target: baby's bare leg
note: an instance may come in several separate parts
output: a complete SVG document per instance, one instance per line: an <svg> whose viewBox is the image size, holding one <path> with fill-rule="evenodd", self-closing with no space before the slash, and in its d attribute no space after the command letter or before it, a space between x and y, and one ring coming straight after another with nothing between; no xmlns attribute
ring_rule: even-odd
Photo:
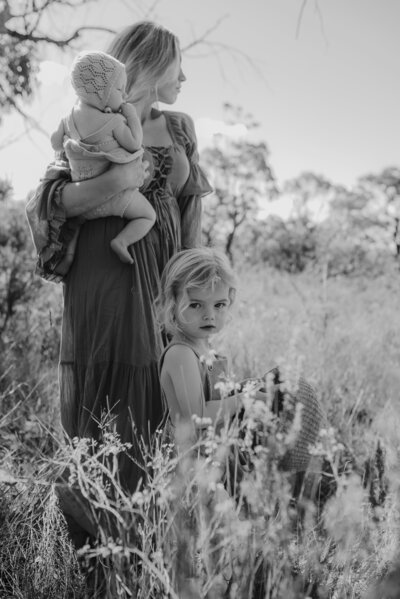
<svg viewBox="0 0 400 599"><path fill-rule="evenodd" d="M153 226L156 218L156 213L148 201L139 191L135 190L131 192L131 198L122 216L132 220L111 242L111 247L122 261L132 264L133 260L128 250L129 246L144 237L150 230Z"/></svg>

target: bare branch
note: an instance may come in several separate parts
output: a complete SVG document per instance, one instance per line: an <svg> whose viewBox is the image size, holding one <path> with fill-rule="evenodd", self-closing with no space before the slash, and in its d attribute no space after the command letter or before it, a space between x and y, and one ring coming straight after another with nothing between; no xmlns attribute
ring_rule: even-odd
<svg viewBox="0 0 400 599"><path fill-rule="evenodd" d="M229 15L225 15L221 17L214 23L214 24L199 37L198 37L194 40L188 45L182 48L182 52L188 51L190 49L204 42L209 35L216 30L219 26Z"/></svg>
<svg viewBox="0 0 400 599"><path fill-rule="evenodd" d="M308 0L302 0L302 5L301 5L297 21L296 32L296 39L300 38L299 37L300 29L302 21L305 8L307 4Z"/></svg>
<svg viewBox="0 0 400 599"><path fill-rule="evenodd" d="M0 151L1 151L16 143L21 139L25 137L30 131L34 129L33 125L28 127L27 126L25 130L20 133L12 137L12 136L2 140L2 142L0 142Z"/></svg>
<svg viewBox="0 0 400 599"><path fill-rule="evenodd" d="M145 17L146 19L151 17L154 15L156 8L160 2L162 0L154 0L153 3L148 9L145 14Z"/></svg>
<svg viewBox="0 0 400 599"><path fill-rule="evenodd" d="M43 134L47 137L48 133L42 128L39 122L23 110L14 99L4 88L0 82L0 90L4 95L7 99L7 101L18 114L23 117L24 121L28 124L30 128L35 129Z"/></svg>
<svg viewBox="0 0 400 599"><path fill-rule="evenodd" d="M315 3L315 11L317 14L320 22L321 32L326 44L327 46L328 44L328 40L325 33L324 21L323 17L322 12L319 5L318 0L316 0Z"/></svg>
<svg viewBox="0 0 400 599"><path fill-rule="evenodd" d="M6 0L7 4L6 8L8 16L8 19L23 19L24 21L28 21L28 19L34 15L38 15L41 17L44 12L52 6L57 5L64 7L76 8L92 2L96 2L96 0L47 0L39 6L34 2L32 4L26 1L25 8L21 14L10 13L9 0ZM29 10L29 6L32 6L31 10Z"/></svg>
<svg viewBox="0 0 400 599"><path fill-rule="evenodd" d="M324 22L322 12L320 8L318 0L314 0L314 7L320 23L321 33L326 45L328 45L328 41L325 32ZM295 38L298 39L300 34L300 30L304 14L305 9L308 2L308 0L302 0L302 2L297 21Z"/></svg>
<svg viewBox="0 0 400 599"><path fill-rule="evenodd" d="M252 57L243 51L233 46L219 42L213 42L208 39L211 33L217 30L220 25L230 15L223 15L208 29L201 36L196 36L194 40L187 45L182 47L182 52L192 58L203 58L212 54L214 54L218 62L222 76L226 79L225 75L223 71L222 64L218 57L218 53L225 52L238 56L248 64L264 82L268 85L268 83L262 70L258 66ZM198 53L195 55L189 55L188 51L194 48L199 48L204 47L209 50L205 53Z"/></svg>
<svg viewBox="0 0 400 599"><path fill-rule="evenodd" d="M16 38L22 41L31 41L35 43L42 42L54 45L61 48L66 46L76 39L80 37L84 31L100 31L114 34L116 30L105 27L95 26L94 27L88 26L77 28L68 38L57 40L47 36L33 35L28 33L24 34L17 31L6 28L6 32L12 37Z"/></svg>
<svg viewBox="0 0 400 599"><path fill-rule="evenodd" d="M219 42L213 42L204 40L197 43L209 49L207 53L200 53L189 56L192 58L203 58L212 54L213 54L218 61L222 74L226 80L226 78L223 72L222 64L218 57L218 53L226 52L234 56L239 56L247 65L251 67L269 88L269 84L262 69L257 64L253 58L243 51L233 46ZM195 43L190 46L195 47Z"/></svg>

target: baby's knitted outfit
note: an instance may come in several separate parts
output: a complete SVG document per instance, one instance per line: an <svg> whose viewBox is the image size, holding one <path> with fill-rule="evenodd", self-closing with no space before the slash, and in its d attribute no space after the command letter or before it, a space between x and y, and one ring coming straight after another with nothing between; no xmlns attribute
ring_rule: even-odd
<svg viewBox="0 0 400 599"><path fill-rule="evenodd" d="M103 142L95 145L86 143L79 138L79 134L75 126L72 113L64 121L64 129L68 136L64 142L64 150L69 162L72 181L79 181L95 177L106 171L111 163L125 164L140 159L143 154L143 148L134 152L130 152L119 146L118 142L111 136L104 137ZM100 218L109 215L111 209L116 216L124 217L126 210L133 200L132 189L127 189L116 194L109 199L107 203L92 209L85 213L86 218ZM123 118L122 115L115 115L115 118Z"/></svg>

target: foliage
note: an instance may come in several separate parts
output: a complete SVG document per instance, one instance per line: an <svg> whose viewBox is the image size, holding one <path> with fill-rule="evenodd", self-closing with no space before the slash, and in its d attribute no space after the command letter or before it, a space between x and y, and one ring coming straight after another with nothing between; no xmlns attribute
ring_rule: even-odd
<svg viewBox="0 0 400 599"><path fill-rule="evenodd" d="M6 197L0 204L0 380L0 389L19 388L18 395L22 398L36 388L40 395L41 380L46 378L48 369L57 364L60 330L61 308L61 289L43 282L35 273L35 254L25 214L24 204L10 199ZM11 407L12 393L3 408Z"/></svg>
<svg viewBox="0 0 400 599"><path fill-rule="evenodd" d="M0 596L28 599L66 599L82 597L83 579L79 569L77 557L69 540L65 520L59 508L56 494L53 486L46 483L41 485L10 479L11 487L2 487L3 495L2 520L0 526L3 540L0 550ZM17 485L18 492L12 492L12 485Z"/></svg>
<svg viewBox="0 0 400 599"><path fill-rule="evenodd" d="M293 197L292 219L304 220L320 220L326 214L328 205L329 198L334 187L325 177L308 171L301 173L295 178L289 180L284 183L282 193Z"/></svg>
<svg viewBox="0 0 400 599"><path fill-rule="evenodd" d="M53 32L52 23L57 21L68 22L68 13L73 9L88 3L94 0L28 0L12 1L8 0L3 0L0 4L0 67L3 79L0 83L0 106L4 109L14 109L25 116L18 100L25 100L31 97L34 92L37 83L36 78L41 50L46 45L51 45L62 49L70 47L74 41L78 40L82 33L87 28L83 27L76 29L64 36L58 37ZM93 29L109 31L109 29L98 27Z"/></svg>
<svg viewBox="0 0 400 599"><path fill-rule="evenodd" d="M368 492L359 473L338 470L343 446L336 440L333 429L323 429L314 454L325 457L337 487L336 495L328 498L322 513L315 513L313 505L305 500L296 508L291 501L289 475L279 471L277 464L287 447L293 431L281 432L268 406L253 399L250 392L246 400L246 416L242 422L227 424L217 432L210 424L202 437L193 445L191 432L182 427L177 430L178 444L174 447L161 434L151 451L144 451L145 484L132 494L124 491L118 481L118 456L129 450L103 422L103 444L76 439L56 453L35 481L14 480L20 487L19 498L12 507L6 502L7 516L0 525L9 540L0 550L1 588L22 597L135 597L139 599L165 597L185 599L200 598L305 598L311 595L320 597L361 597L388 565L395 549L387 524L399 531L395 497L389 494L387 502L375 508L368 503ZM97 531L96 537L75 552L68 541L59 504L72 496L80 497ZM12 481L3 476L3 492ZM226 476L231 493L226 492ZM68 480L59 477L66 472Z"/></svg>
<svg viewBox="0 0 400 599"><path fill-rule="evenodd" d="M6 201L12 199L13 193L13 188L11 183L9 179L5 178L4 179L0 179L0 202Z"/></svg>
<svg viewBox="0 0 400 599"><path fill-rule="evenodd" d="M215 192L204 199L203 224L203 232L207 244L221 243L226 253L233 260L233 244L237 237L238 229L245 223L254 223L263 202L270 200L276 193L275 179L269 161L269 152L266 143L252 141L245 136L236 139L220 134L215 136L213 145L205 149L202 153L202 160ZM225 105L227 115L227 123L236 126L246 127L246 131L258 126L252 120L251 115L243 115L241 111L229 105ZM234 118L232 123L232 113Z"/></svg>
<svg viewBox="0 0 400 599"><path fill-rule="evenodd" d="M67 587L71 597L95 597L96 586L107 597L163 597L161 589L169 588L171 598L181 589L180 598L202 596L249 598L248 589L267 585L270 598L344 597L360 598L382 596L387 584L395 584L395 573L386 579L385 572L396 571L399 532L398 417L396 402L399 385L400 339L392 324L397 317L396 280L392 275L376 279L322 279L306 271L296 275L256 266L239 273L241 283L232 323L218 343L231 354L237 379L261 373L280 362L296 373L300 367L315 384L336 435L327 427L318 450L331 465L325 476L323 509L318 520L317 505L302 502L299 521L289 504L288 481L266 457L265 447L248 449L254 468L237 488L240 501L234 502L221 490L222 461L247 438L235 427L216 432L210 429L193 453L185 450L184 432L179 453L174 453L167 439L160 437L146 459L147 485L130 496L120 489L117 473L117 455L125 450L113 433L104 435L104 446L76 440L65 446L44 441L54 435L50 426L34 428L37 401L16 402L17 388L2 389L0 400L0 534L6 541L0 548L3 587L13 585L12 596L63 597ZM98 526L99 536L76 552L65 537L65 523L60 512L65 485L89 498L89 510ZM41 417L55 408L56 394L54 385L41 393ZM254 403L250 428L263 421L273 440L271 418ZM275 456L285 449L280 439L270 451ZM233 581L228 589L220 572ZM191 568L189 581L185 579L185 565ZM69 472L62 485L59 473ZM40 354L39 345L26 350ZM261 557L264 567L254 568ZM381 594L373 594L375 582ZM53 380L58 375L53 362ZM37 307L46 313L45 304ZM28 360L36 368L36 360Z"/></svg>
<svg viewBox="0 0 400 599"><path fill-rule="evenodd" d="M359 184L361 188L369 190L372 197L372 202L375 208L375 219L387 232L391 236L391 240L395 248L396 257L400 257L400 171L399 167L388 167L378 173L365 175L359 179Z"/></svg>
<svg viewBox="0 0 400 599"><path fill-rule="evenodd" d="M386 207L386 199L362 179L354 189L350 190L342 186L335 186L311 173L305 173L284 185L284 194L288 194L293 203L292 215L286 219L272 215L244 226L241 237L236 241L235 254L243 260L247 260L252 264L263 263L278 269L294 273L313 268L324 272L329 276L347 275L358 276L365 274L376 276L384 272L396 261L394 221L389 208L394 206L393 201Z"/></svg>
<svg viewBox="0 0 400 599"><path fill-rule="evenodd" d="M253 227L248 227L241 239L240 248L245 258L252 264L264 263L276 269L294 273L301 272L306 268L317 261L317 237L315 225L306 218L292 219L285 220L277 216L270 216L266 219L256 222Z"/></svg>

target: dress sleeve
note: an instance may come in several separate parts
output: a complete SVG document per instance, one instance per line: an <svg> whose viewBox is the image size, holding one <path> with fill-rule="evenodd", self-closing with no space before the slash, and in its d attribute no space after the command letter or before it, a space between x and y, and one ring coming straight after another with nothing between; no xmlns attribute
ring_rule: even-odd
<svg viewBox="0 0 400 599"><path fill-rule="evenodd" d="M55 272L57 266L64 257L68 246L81 221L79 218L67 218L62 201L62 191L65 185L71 180L70 173L67 163L57 164L50 164L35 193L26 206L26 213L37 255L36 272L44 279L54 282L60 282L63 277Z"/></svg>
<svg viewBox="0 0 400 599"><path fill-rule="evenodd" d="M182 249L187 249L193 247L201 246L201 212L202 210L201 197L214 191L199 163L199 156L197 148L197 142L194 124L192 119L188 115L180 113L179 128L181 134L182 140L189 163L190 170L188 178L178 198L177 197L181 215L181 241Z"/></svg>

